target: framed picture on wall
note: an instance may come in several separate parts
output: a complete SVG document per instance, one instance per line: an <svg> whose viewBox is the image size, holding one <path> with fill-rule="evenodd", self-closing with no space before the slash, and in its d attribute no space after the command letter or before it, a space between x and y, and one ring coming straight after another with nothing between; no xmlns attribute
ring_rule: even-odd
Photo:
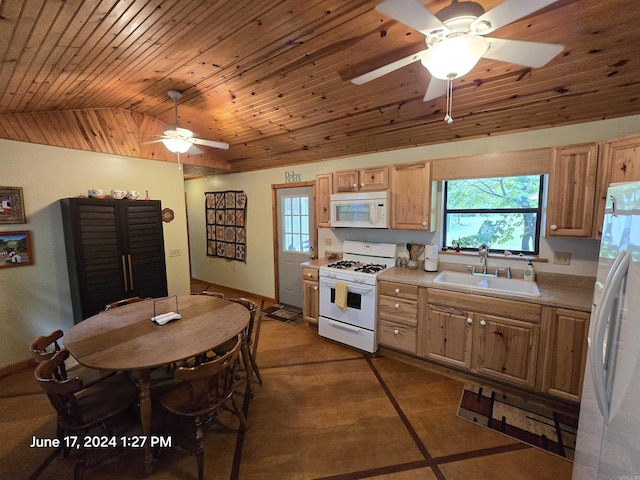
<svg viewBox="0 0 640 480"><path fill-rule="evenodd" d="M0 268L24 266L33 264L33 252L31 246L30 231L5 231L0 233Z"/></svg>
<svg viewBox="0 0 640 480"><path fill-rule="evenodd" d="M20 187L8 187L0 186L0 224L15 224L26 223L23 201L22 188Z"/></svg>

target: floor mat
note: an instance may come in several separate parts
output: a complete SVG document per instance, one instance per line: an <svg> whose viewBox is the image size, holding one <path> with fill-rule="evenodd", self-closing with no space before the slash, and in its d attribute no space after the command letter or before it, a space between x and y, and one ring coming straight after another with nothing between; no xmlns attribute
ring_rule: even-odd
<svg viewBox="0 0 640 480"><path fill-rule="evenodd" d="M533 446L555 454L570 460L574 457L578 420L577 413L575 416L553 410L545 406L514 395L471 384L465 384L460 406L457 413L459 417L505 434Z"/></svg>
<svg viewBox="0 0 640 480"><path fill-rule="evenodd" d="M302 309L296 307L280 304L275 304L263 310L263 315L286 323L303 323Z"/></svg>

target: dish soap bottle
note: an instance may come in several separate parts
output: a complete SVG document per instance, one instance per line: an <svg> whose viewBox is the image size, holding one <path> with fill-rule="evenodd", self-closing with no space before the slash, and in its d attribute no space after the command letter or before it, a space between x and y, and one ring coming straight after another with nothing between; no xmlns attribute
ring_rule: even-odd
<svg viewBox="0 0 640 480"><path fill-rule="evenodd" d="M531 260L529 260L528 265L525 267L524 272L524 280L528 281L532 281L531 282L535 280L535 271Z"/></svg>

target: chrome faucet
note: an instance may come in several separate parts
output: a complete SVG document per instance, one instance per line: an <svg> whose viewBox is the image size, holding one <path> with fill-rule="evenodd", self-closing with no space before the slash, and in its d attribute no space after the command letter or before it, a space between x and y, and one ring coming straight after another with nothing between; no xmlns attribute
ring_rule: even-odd
<svg viewBox="0 0 640 480"><path fill-rule="evenodd" d="M479 254L482 260L483 268L483 275L487 275L487 260L489 251L488 247L486 243L483 243L479 248Z"/></svg>

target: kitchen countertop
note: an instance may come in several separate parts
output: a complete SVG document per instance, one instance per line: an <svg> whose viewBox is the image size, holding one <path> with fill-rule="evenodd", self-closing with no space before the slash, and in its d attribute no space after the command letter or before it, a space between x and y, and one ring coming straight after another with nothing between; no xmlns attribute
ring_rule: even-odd
<svg viewBox="0 0 640 480"><path fill-rule="evenodd" d="M427 272L422 269L413 270L401 267L394 267L377 276L377 280L395 282L431 288L436 288L467 293L496 297L582 311L590 312L592 307L593 290L595 278L538 273L536 280L541 296L537 297L524 296L499 292L484 291L480 292L464 286L441 285L432 281L436 275L447 268L440 268L438 272ZM302 267L319 268L335 261L322 258L308 261L301 264Z"/></svg>
<svg viewBox="0 0 640 480"><path fill-rule="evenodd" d="M380 274L377 278L382 281L389 281L414 285L431 288L436 288L494 297L504 298L526 302L590 312L592 307L593 283L589 284L589 280L583 280L583 277L577 277L581 281L572 283L570 287L566 281L548 281L542 278L536 281L541 294L541 297L534 297L503 293L503 292L480 291L463 286L441 285L432 281L442 269L437 272L428 272L419 269L415 270L399 267L395 267Z"/></svg>

